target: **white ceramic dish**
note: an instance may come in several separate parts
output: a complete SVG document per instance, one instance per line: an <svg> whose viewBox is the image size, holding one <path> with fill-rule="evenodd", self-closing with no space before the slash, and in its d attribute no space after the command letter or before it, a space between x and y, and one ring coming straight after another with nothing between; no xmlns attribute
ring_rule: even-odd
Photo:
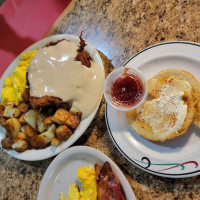
<svg viewBox="0 0 200 200"><path fill-rule="evenodd" d="M107 104L105 110L107 127L110 135L114 143L121 153L132 163L142 169L148 172L156 175L174 178L181 178L194 176L200 174L200 130L193 125L189 129L188 133L177 138L163 143L159 142L151 142L140 136L134 131L131 128L126 121L124 112L117 111L108 105ZM139 70L145 74L148 79L161 70L172 68L185 70L191 72L200 82L200 45L195 43L187 42L166 42L149 47L138 53L127 61L124 66L133 68L137 65Z"/></svg>
<svg viewBox="0 0 200 200"><path fill-rule="evenodd" d="M79 126L68 140L64 142L57 147L51 146L44 149L38 150L33 149L29 150L24 151L26 152L19 153L13 150L4 150L5 152L14 157L18 159L29 161L36 161L45 159L56 155L67 148L75 142L85 131L90 124L94 117L98 109L102 97L103 91L102 92L98 104L95 109L91 114L91 115L86 118L82 120ZM54 42L55 42L59 39L66 39L70 41L79 41L79 37L74 35L60 34L61 35L56 35L48 37L37 42L28 48L24 51L25 53L31 50L38 49L53 41ZM87 41L86 42L87 46L85 48L95 63L97 63L103 70L103 77L105 77L104 72L104 67L100 56L95 48ZM20 60L20 54L11 64L7 69L3 75L0 81L0 91L4 86L4 78L11 75L13 70L17 65ZM5 137L5 130L1 125L0 128L0 141ZM1 147L1 143L0 142L0 147Z"/></svg>
<svg viewBox="0 0 200 200"><path fill-rule="evenodd" d="M120 181L126 196L126 200L136 200L134 193L127 180L123 174L114 162L107 156L101 152L93 148L84 146L75 146L77 147L72 147L64 151L55 158L49 166L45 173L41 182L37 198L37 200L55 200L55 199L59 200L60 192L63 192L66 197L69 185L73 184L78 182L77 173L77 168L83 168L85 164L86 166L94 166L95 162L101 165L107 160L111 165L113 171Z"/></svg>

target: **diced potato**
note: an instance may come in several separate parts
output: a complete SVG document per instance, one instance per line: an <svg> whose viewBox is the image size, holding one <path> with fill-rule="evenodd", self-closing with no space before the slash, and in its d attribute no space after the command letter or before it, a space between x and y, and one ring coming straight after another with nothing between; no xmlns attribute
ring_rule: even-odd
<svg viewBox="0 0 200 200"><path fill-rule="evenodd" d="M37 131L32 128L33 127L28 124L26 124L25 127L25 132L28 137L32 137L36 135L37 135Z"/></svg>
<svg viewBox="0 0 200 200"><path fill-rule="evenodd" d="M70 110L68 111L71 113L74 115L75 115L81 119L82 113L81 111L76 108L77 107L72 106Z"/></svg>
<svg viewBox="0 0 200 200"><path fill-rule="evenodd" d="M26 140L20 139L15 139L13 144L12 145L12 149L17 150L15 151L21 152L25 151L28 147L28 144Z"/></svg>
<svg viewBox="0 0 200 200"><path fill-rule="evenodd" d="M54 121L56 124L58 121L58 124L64 124L68 126L73 129L77 128L80 123L80 118L65 110L61 108L59 109L58 109L54 115L53 114L52 121Z"/></svg>
<svg viewBox="0 0 200 200"><path fill-rule="evenodd" d="M16 118L20 116L21 115L21 111L17 108L12 108L9 106L5 106L5 110L4 111L3 116L9 118L14 118L12 117Z"/></svg>
<svg viewBox="0 0 200 200"><path fill-rule="evenodd" d="M56 136L52 139L51 144L51 145L57 147L61 142Z"/></svg>
<svg viewBox="0 0 200 200"><path fill-rule="evenodd" d="M52 142L50 141L54 138L55 134L54 132L56 127L55 124L52 124L46 132L42 133L39 135L34 136L29 139L29 141L32 147L37 149L44 148L46 147L49 142Z"/></svg>
<svg viewBox="0 0 200 200"><path fill-rule="evenodd" d="M63 123L63 122L53 117L50 119L57 124L62 125Z"/></svg>
<svg viewBox="0 0 200 200"><path fill-rule="evenodd" d="M27 125L23 125L20 130L20 131L25 133L26 131L25 130L25 126Z"/></svg>
<svg viewBox="0 0 200 200"><path fill-rule="evenodd" d="M37 125L37 122L38 112L37 112L33 110L29 110L29 111L25 113L24 118L27 123L31 126L32 126L33 129L36 129Z"/></svg>
<svg viewBox="0 0 200 200"><path fill-rule="evenodd" d="M19 132L16 138L26 140L27 138L27 137L26 133L22 132Z"/></svg>
<svg viewBox="0 0 200 200"><path fill-rule="evenodd" d="M53 116L52 115L47 117L42 121L46 124L49 125L51 125L53 123L52 118Z"/></svg>
<svg viewBox="0 0 200 200"><path fill-rule="evenodd" d="M52 140L55 135L55 133L54 133L56 128L55 124L52 124L47 131L39 135L40 137L44 137L43 138L46 143L48 143Z"/></svg>
<svg viewBox="0 0 200 200"><path fill-rule="evenodd" d="M14 139L18 136L16 135L20 132L21 126L21 122L20 124L19 119L15 118L11 118L7 120L7 122L4 127L6 130L9 138Z"/></svg>
<svg viewBox="0 0 200 200"><path fill-rule="evenodd" d="M24 118L24 114L25 115L23 112L19 119L20 123L24 124L27 123Z"/></svg>
<svg viewBox="0 0 200 200"><path fill-rule="evenodd" d="M29 142L31 146L32 147L36 149L41 149L46 147L47 145L47 144L43 139L42 137L38 137L41 135L36 135L28 139Z"/></svg>
<svg viewBox="0 0 200 200"><path fill-rule="evenodd" d="M47 124L46 124L42 121L47 117L43 114L39 113L38 115L37 124L37 130L41 133L45 132L47 129Z"/></svg>
<svg viewBox="0 0 200 200"><path fill-rule="evenodd" d="M7 137L3 139L2 138L1 144L3 149L12 149L13 140Z"/></svg>
<svg viewBox="0 0 200 200"><path fill-rule="evenodd" d="M55 131L56 135L57 136L59 140L64 141L68 139L72 134L72 132L66 125L62 125L58 127L57 127Z"/></svg>
<svg viewBox="0 0 200 200"><path fill-rule="evenodd" d="M71 115L66 119L65 124L70 127L70 128L75 129L79 126L80 122L80 118L70 113Z"/></svg>
<svg viewBox="0 0 200 200"><path fill-rule="evenodd" d="M67 113L69 112L64 109L60 108L61 109L58 109L54 115L53 114L52 121L54 121L56 123L60 124L64 124L67 118Z"/></svg>
<svg viewBox="0 0 200 200"><path fill-rule="evenodd" d="M29 107L27 103L23 102L21 103L16 107L23 113L26 113L27 112Z"/></svg>

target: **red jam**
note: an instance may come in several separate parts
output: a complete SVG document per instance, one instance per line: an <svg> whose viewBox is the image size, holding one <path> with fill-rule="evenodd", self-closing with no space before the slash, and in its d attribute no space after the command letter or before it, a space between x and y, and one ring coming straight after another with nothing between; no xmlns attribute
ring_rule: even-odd
<svg viewBox="0 0 200 200"><path fill-rule="evenodd" d="M111 91L112 99L114 104L122 106L130 107L135 105L140 102L141 98L143 95L144 91L144 87L142 82L139 77L135 76L136 75L129 74L125 72L123 75L121 75L118 79L117 78L113 84Z"/></svg>

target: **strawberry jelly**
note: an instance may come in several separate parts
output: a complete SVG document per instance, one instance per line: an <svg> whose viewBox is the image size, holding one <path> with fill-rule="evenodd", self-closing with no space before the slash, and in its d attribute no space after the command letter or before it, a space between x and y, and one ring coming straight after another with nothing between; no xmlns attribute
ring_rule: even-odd
<svg viewBox="0 0 200 200"><path fill-rule="evenodd" d="M114 104L122 106L129 107L133 106L140 102L141 98L143 95L144 91L144 87L142 82L139 77L138 77L135 75L129 74L125 72L123 75L121 75L118 79L117 78L113 84L111 91L112 99Z"/></svg>

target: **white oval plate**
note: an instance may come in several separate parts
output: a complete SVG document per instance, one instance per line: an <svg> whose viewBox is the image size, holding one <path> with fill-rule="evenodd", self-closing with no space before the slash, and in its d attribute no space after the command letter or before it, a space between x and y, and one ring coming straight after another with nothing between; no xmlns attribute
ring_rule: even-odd
<svg viewBox="0 0 200 200"><path fill-rule="evenodd" d="M37 200L53 200L57 199L58 200L60 196L60 192L63 192L66 198L69 185L74 183L78 183L78 179L76 175L78 168L83 168L85 165L94 167L94 164L97 163L101 165L106 161L109 162L114 173L118 178L122 186L126 196L126 200L136 200L135 196L132 189L127 180L123 174L114 162L107 156L101 152L93 148L84 146L76 146L68 149L64 151L55 158L49 166L45 173L41 182L37 198Z"/></svg>
<svg viewBox="0 0 200 200"><path fill-rule="evenodd" d="M124 112L117 111L108 105L106 105L105 111L107 127L110 135L114 143L121 153L131 162L138 167L150 173L161 176L175 178L191 177L200 174L200 130L193 125L189 129L188 133L177 138L163 143L159 142L152 142L147 140L139 135L131 129L126 120ZM192 42L166 42L149 47L138 53L127 61L124 66L133 68L137 66L140 71L145 74L148 79L161 70L172 68L185 70L191 72L200 82L200 45Z"/></svg>
<svg viewBox="0 0 200 200"><path fill-rule="evenodd" d="M66 141L61 143L58 147L51 146L44 149L38 150L33 149L29 150L24 151L26 152L19 153L13 150L4 150L5 152L14 157L21 160L32 161L37 161L49 158L56 155L67 148L80 138L79 137L85 132L85 131L90 124L94 117L99 107L101 100L103 92L102 91L98 104L93 112L88 117L81 121L80 125L79 126L75 131L71 137ZM79 37L74 35L62 34L58 35L55 35L41 40L37 42L22 52L25 53L31 50L38 49L45 46L47 44L51 42L55 42L59 39L66 39L70 41L79 42ZM85 50L86 49L93 60L96 63L103 69L103 77L105 77L104 72L104 67L100 56L96 49L87 41L86 42L87 46L86 44ZM20 54L11 64L7 69L3 75L0 81L0 92L4 85L4 78L9 76L11 75L13 70L17 65L20 60ZM1 125L0 128L0 141L5 137L5 130ZM1 147L1 143L0 142L0 147ZM0 98L1 100L1 95Z"/></svg>

